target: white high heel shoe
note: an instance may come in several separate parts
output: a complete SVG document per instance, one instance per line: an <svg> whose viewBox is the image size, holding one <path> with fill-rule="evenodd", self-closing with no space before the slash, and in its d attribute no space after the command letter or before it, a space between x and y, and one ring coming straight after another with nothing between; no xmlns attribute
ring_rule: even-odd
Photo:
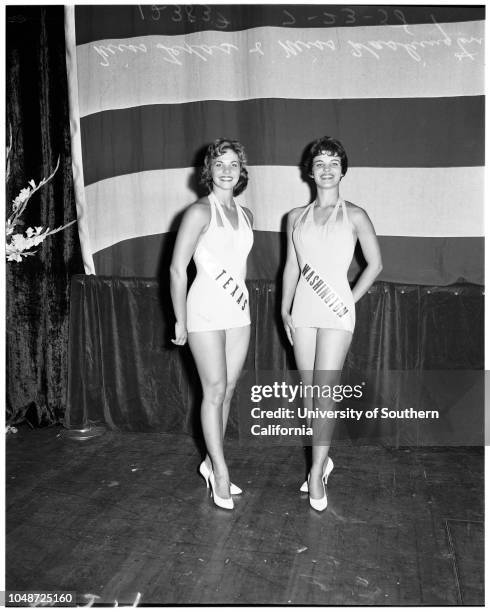
<svg viewBox="0 0 490 612"><path fill-rule="evenodd" d="M330 457L328 457L327 465L324 471L323 476L323 480L325 484L326 486L327 484L328 478L334 467L334 464ZM308 481L304 481L300 488L300 492L307 493L308 491Z"/></svg>
<svg viewBox="0 0 490 612"><path fill-rule="evenodd" d="M199 472L206 482L207 489L209 487L209 480L211 472L204 460L199 467ZM243 492L241 488L234 484L230 482L230 493L233 495L239 495Z"/></svg>
<svg viewBox="0 0 490 612"><path fill-rule="evenodd" d="M211 488L212 495L214 503L219 507L226 509L232 510L234 507L234 503L232 497L226 499L221 497L216 494L215 489L215 481L214 474L211 470L209 477L209 481Z"/></svg>
<svg viewBox="0 0 490 612"><path fill-rule="evenodd" d="M309 500L310 506L314 509L319 512L323 511L327 508L328 502L325 486L325 482L324 477L322 477L323 493L323 497L319 499L314 499L309 494ZM310 473L308 476L307 484L309 485Z"/></svg>

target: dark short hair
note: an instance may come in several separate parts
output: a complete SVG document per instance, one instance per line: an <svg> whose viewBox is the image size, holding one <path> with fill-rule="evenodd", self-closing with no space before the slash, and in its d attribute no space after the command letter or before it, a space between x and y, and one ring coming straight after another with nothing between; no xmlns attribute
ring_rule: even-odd
<svg viewBox="0 0 490 612"><path fill-rule="evenodd" d="M243 192L247 186L248 182L248 172L246 166L247 160L245 150L242 144L238 140L223 138L218 138L208 146L201 171L200 182L208 187L209 191L212 192L212 182L211 167L213 160L222 155L228 150L232 150L237 154L240 164L240 177L233 191L233 195L236 196Z"/></svg>
<svg viewBox="0 0 490 612"><path fill-rule="evenodd" d="M348 159L344 148L340 141L328 136L324 136L316 140L308 146L304 160L304 166L305 170L308 175L312 175L312 169L313 159L317 156L326 153L333 155L337 155L341 161L342 176L346 174L348 167Z"/></svg>

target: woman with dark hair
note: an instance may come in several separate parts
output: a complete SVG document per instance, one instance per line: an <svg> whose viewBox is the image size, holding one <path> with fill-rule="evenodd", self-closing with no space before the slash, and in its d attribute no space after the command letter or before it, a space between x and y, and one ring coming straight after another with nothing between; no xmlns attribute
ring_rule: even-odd
<svg viewBox="0 0 490 612"><path fill-rule="evenodd" d="M238 141L220 138L208 147L201 174L201 182L209 188L209 195L200 199L186 211L177 236L171 267L171 293L176 322L174 344L183 345L188 342L198 370L203 392L201 419L207 454L199 470L212 492L214 503L222 508L233 509L232 494L240 494L241 490L231 483L224 456L223 443L233 392L246 357L250 336L250 319L248 293L245 283L247 257L253 244L252 215L249 210L240 206L233 198L246 188L248 180L245 150ZM197 275L187 295L187 267L192 256L196 263Z"/></svg>
<svg viewBox="0 0 490 612"><path fill-rule="evenodd" d="M307 206L293 209L288 215L287 228L288 251L283 280L281 315L287 336L294 349L296 364L305 385L332 385L340 382L340 374L350 345L355 324L355 304L368 290L382 269L380 250L374 229L366 212L361 208L340 198L339 185L348 168L347 154L340 142L330 137L323 137L312 143L307 152L305 170L316 186L316 199ZM313 431L312 450L312 463L307 480L299 490L309 493L310 506L321 512L327 508L326 482L333 466L329 451L335 423L334 419L314 418L309 421ZM358 239L367 264L352 290L349 285L347 274ZM315 405L323 410L331 408L332 400L327 398L316 398Z"/></svg>

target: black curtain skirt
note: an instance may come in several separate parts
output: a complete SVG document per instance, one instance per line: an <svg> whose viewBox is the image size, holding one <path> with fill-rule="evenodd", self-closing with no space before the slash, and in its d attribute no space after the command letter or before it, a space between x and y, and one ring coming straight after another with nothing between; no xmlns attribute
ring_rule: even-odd
<svg viewBox="0 0 490 612"><path fill-rule="evenodd" d="M400 444L425 443L478 444L482 428L480 397L483 365L483 321L484 311L482 287L468 284L443 287L428 287L377 282L356 306L356 327L343 374L353 384L365 378L370 389L360 409L367 410L382 402L391 410L413 407L418 410L438 409L442 420L410 418L387 418L348 424L358 440L381 438ZM188 346L176 347L169 341L173 335L173 318L168 286L151 279L77 275L72 278L68 354L68 386L64 424L67 428L82 428L96 424L123 431L152 431L200 435L199 412L201 393L198 375ZM252 324L251 340L242 378L234 398L227 435L235 436L243 423L243 414L252 407L244 385L273 378L284 379L295 369L294 357L284 334L280 317L280 293L274 281L250 280L248 284ZM443 431L458 431L461 437L439 437ZM461 426L469 423L471 431L462 432Z"/></svg>

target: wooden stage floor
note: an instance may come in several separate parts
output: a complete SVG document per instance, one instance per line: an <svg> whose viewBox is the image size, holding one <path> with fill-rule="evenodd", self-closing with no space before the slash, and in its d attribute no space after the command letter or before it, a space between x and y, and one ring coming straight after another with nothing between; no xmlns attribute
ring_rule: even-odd
<svg viewBox="0 0 490 612"><path fill-rule="evenodd" d="M191 437L163 434L108 432L99 437L83 441L68 439L61 428L22 430L7 437L7 527L6 590L76 591L79 604L160 604L407 605L484 604L483 530L483 450L474 448L422 448L388 449L378 446L362 447L342 446L331 451L336 466L329 480L329 507L323 515L315 512L298 489L304 475L304 455L301 448L287 447L252 449L228 442L227 455L233 480L245 490L231 513L214 507L203 482L196 471L200 456Z"/></svg>

